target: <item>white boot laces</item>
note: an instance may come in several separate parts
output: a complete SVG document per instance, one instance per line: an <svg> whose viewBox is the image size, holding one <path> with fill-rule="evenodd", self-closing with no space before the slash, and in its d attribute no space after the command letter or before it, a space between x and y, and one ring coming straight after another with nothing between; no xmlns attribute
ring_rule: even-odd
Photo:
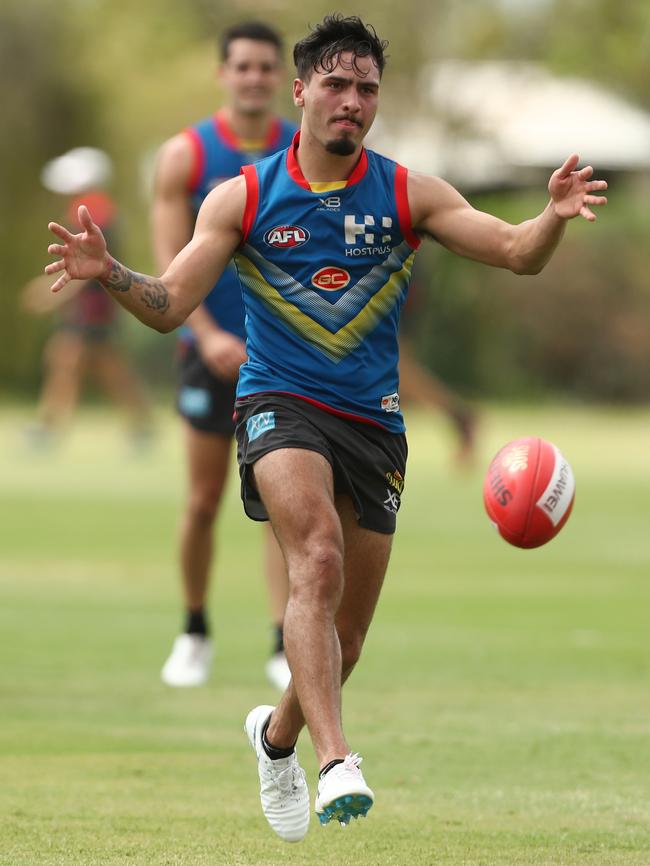
<svg viewBox="0 0 650 866"><path fill-rule="evenodd" d="M279 790L283 799L290 797L305 785L305 781L304 774L296 761L292 761L286 768L278 773L275 780Z"/></svg>
<svg viewBox="0 0 650 866"><path fill-rule="evenodd" d="M360 766L363 760L363 758L357 753L350 753L345 756L342 767L344 770L356 773L360 773Z"/></svg>

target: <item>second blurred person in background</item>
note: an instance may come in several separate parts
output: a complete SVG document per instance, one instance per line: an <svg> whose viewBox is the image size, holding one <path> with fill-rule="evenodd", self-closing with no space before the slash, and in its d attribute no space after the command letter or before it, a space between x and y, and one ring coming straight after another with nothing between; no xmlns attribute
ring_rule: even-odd
<svg viewBox="0 0 650 866"><path fill-rule="evenodd" d="M75 281L70 290L59 298L45 291L47 282L42 275L30 281L22 290L22 306L28 313L52 317L52 331L43 350L43 377L37 411L37 418L25 431L29 444L36 448L49 447L57 443L67 429L78 404L85 378L94 378L111 401L125 412L132 447L138 452L150 444L153 436L153 423L151 405L145 390L119 340L119 312L107 297L103 287L95 280ZM78 230L78 207L85 204L96 223L119 249L117 225L119 218L116 205L108 190L113 171L112 160L104 151L94 147L83 146L75 148L47 162L41 173L41 182L46 189L60 197L64 205L65 220L71 229Z"/></svg>
<svg viewBox="0 0 650 866"><path fill-rule="evenodd" d="M200 307L191 315L181 333L178 349L180 383L177 408L184 421L188 473L188 492L180 533L180 564L186 611L185 631L177 637L162 671L162 680L170 686L198 686L209 678L213 649L206 607L214 549L214 526L226 484L234 432L233 411L239 368L246 358L243 302L238 279L232 263ZM239 174L241 167L289 146L296 126L273 113L273 101L285 75L280 34L264 23L250 21L230 27L222 36L219 76L227 102L215 115L205 118L167 141L160 150L156 170L152 216L153 241L157 267L162 273L192 237L195 219L203 200L215 186ZM270 681L283 690L290 678L283 647L282 622L289 588L284 561L271 530L265 527L265 564L275 634L273 652L265 667Z"/></svg>

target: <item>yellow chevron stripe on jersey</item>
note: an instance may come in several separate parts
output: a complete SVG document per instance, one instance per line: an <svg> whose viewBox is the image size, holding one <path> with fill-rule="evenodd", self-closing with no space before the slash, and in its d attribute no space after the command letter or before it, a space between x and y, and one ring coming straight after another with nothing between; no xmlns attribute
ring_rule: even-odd
<svg viewBox="0 0 650 866"><path fill-rule="evenodd" d="M393 272L383 286L372 296L361 310L346 324L333 333L289 301L267 281L251 260L240 252L235 255L241 282L252 292L288 326L336 363L343 359L356 349L376 326L391 310L399 300L410 279L415 253L409 255L399 270Z"/></svg>
<svg viewBox="0 0 650 866"><path fill-rule="evenodd" d="M348 287L345 291L334 303L324 298L311 286L306 287L290 274L260 254L256 248L247 244L239 251L261 273L262 278L282 294L285 299L294 304L308 316L327 328L330 332L334 332L347 323L360 312L374 293L379 290L393 272L400 270L414 249L404 242L392 250L383 260L364 273L352 287Z"/></svg>

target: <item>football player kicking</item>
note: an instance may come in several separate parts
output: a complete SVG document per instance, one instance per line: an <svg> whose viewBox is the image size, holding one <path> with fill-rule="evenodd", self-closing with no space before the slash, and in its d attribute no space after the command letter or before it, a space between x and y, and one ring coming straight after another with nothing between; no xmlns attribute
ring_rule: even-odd
<svg viewBox="0 0 650 866"><path fill-rule="evenodd" d="M548 205L534 218L515 226L473 208L457 191L439 178L414 173L362 146L377 111L385 45L358 17L328 16L295 46L294 102L302 111L301 128L290 148L243 170L242 176L222 184L205 198L193 237L159 278L135 273L110 257L100 232L83 209L80 215L84 230L76 236L57 224L49 225L61 241L48 248L58 259L45 272L59 275L52 288L57 292L72 278L98 278L123 306L151 327L168 332L183 322L209 291L234 256L246 304L248 359L241 369L236 402L238 454L245 511L254 519L270 519L289 572L290 592L284 620L285 647L293 679L276 708L261 705L250 712L244 724L257 758L263 811L275 832L286 841L302 840L308 829L310 809L307 785L295 751L296 740L306 724L320 765L315 808L322 824L336 818L342 825L367 812L375 800L341 726L341 687L356 664L381 590L406 477L406 443L399 403L397 340L399 313L407 291L414 255L425 235L461 255L524 275L540 272L560 242L568 220L577 216L594 221L592 206L605 204L606 181L592 179L592 167L579 168L575 154L550 176Z"/></svg>

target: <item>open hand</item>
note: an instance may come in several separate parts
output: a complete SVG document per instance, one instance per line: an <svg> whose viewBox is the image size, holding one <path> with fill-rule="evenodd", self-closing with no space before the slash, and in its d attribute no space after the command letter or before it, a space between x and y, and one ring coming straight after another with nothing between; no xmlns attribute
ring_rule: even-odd
<svg viewBox="0 0 650 866"><path fill-rule="evenodd" d="M599 206L607 204L607 197L592 194L592 192L607 190L607 182L603 180L592 180L593 168L588 166L576 171L579 160L578 155L574 154L569 157L562 166L553 173L548 184L548 189L558 216L565 219L570 219L579 215L591 222L596 220L596 216L589 206Z"/></svg>
<svg viewBox="0 0 650 866"><path fill-rule="evenodd" d="M46 266L44 270L47 275L63 272L51 287L51 291L57 292L73 279L85 280L98 278L107 272L110 265L110 258L107 253L106 241L99 227L94 224L87 208L82 205L78 211L79 222L83 230L80 234L73 234L64 227L54 222L48 223L48 228L64 242L60 244L49 244L48 253L62 257L61 259Z"/></svg>

